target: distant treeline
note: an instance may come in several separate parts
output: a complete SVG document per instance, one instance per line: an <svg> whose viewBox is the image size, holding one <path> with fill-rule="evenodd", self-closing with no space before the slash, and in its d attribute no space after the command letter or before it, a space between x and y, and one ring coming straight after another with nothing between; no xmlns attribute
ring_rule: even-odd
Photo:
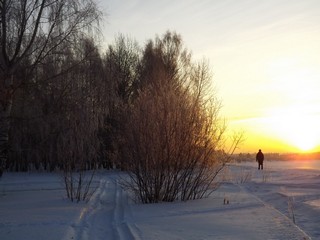
<svg viewBox="0 0 320 240"><path fill-rule="evenodd" d="M292 160L320 160L320 152L313 152L309 153L264 153L265 157L265 160L274 161L279 160L283 161ZM238 153L240 154L236 154L235 153L234 160L238 162L245 161L255 161L256 154L254 153Z"/></svg>

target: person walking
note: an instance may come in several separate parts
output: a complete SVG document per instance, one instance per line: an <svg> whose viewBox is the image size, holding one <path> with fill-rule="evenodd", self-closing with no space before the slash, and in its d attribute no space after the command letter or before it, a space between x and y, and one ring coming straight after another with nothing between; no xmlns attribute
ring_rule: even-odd
<svg viewBox="0 0 320 240"><path fill-rule="evenodd" d="M259 169L263 170L263 167L264 155L261 150L260 148L259 151L256 155L256 160L258 163L258 170L261 170Z"/></svg>

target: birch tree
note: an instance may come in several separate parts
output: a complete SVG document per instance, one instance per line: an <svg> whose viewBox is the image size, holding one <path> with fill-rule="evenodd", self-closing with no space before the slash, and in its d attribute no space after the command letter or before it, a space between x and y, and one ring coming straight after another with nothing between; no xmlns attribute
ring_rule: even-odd
<svg viewBox="0 0 320 240"><path fill-rule="evenodd" d="M80 35L81 36L91 35L98 25L101 14L98 10L96 4L91 0L0 0L0 176L1 176L7 160L9 131L10 127L10 117L15 91L25 83L26 79L30 78L36 66L44 62L47 57L51 55L59 55L64 53L57 50L64 44L68 43L69 46L76 46Z"/></svg>

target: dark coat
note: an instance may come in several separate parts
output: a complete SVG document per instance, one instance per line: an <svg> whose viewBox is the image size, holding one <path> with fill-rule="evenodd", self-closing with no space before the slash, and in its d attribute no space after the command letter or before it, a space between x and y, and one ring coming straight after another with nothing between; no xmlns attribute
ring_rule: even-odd
<svg viewBox="0 0 320 240"><path fill-rule="evenodd" d="M264 154L260 151L259 151L256 156L256 161L261 162L263 162L264 158Z"/></svg>

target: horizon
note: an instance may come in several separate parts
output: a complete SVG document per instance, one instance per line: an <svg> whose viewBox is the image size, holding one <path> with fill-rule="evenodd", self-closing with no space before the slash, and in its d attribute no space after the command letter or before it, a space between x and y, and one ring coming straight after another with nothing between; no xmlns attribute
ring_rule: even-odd
<svg viewBox="0 0 320 240"><path fill-rule="evenodd" d="M141 45L158 35L163 35L167 30L174 31L181 35L185 45L199 61L203 58L208 59L211 67L213 84L216 90L217 96L222 102L221 116L228 120L230 133L235 130L244 132L246 140L240 147L239 151L247 151L254 152L259 148L264 149L268 152L309 152L320 151L320 130L318 126L320 119L320 96L317 92L320 86L320 43L319 14L320 2L315 0L300 1L296 0L274 0L263 2L257 0L227 1L205 1L200 3L194 0L169 2L165 1L159 2L154 0L146 2L140 0L134 1L125 0L120 2L100 2L101 7L107 15L103 25L104 46L114 43L115 36L120 33L135 39Z"/></svg>
<svg viewBox="0 0 320 240"><path fill-rule="evenodd" d="M266 155L277 155L281 156L286 155L293 155L306 156L315 155L319 155L320 158L320 152L316 151L317 152L264 152L262 149L263 154ZM236 155L241 155L241 154L245 155L250 154L248 155L253 155L257 154L258 151L254 152L237 152L233 154Z"/></svg>

